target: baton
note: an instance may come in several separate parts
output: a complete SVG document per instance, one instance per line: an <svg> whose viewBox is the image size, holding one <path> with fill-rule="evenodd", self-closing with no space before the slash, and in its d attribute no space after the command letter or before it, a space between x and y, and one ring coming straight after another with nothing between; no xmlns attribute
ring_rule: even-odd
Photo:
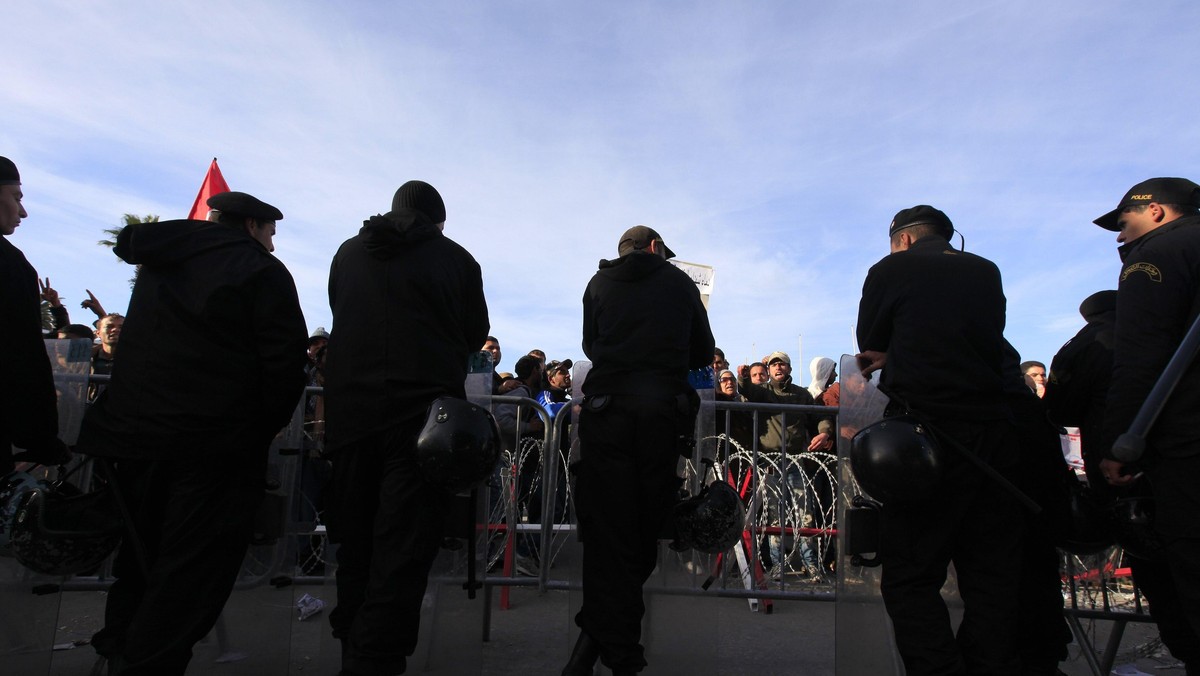
<svg viewBox="0 0 1200 676"><path fill-rule="evenodd" d="M1139 460L1144 453L1146 437L1178 384L1200 349L1200 316L1197 316L1136 415L1128 430L1119 436L1111 450L1112 457L1123 463L1130 463Z"/></svg>

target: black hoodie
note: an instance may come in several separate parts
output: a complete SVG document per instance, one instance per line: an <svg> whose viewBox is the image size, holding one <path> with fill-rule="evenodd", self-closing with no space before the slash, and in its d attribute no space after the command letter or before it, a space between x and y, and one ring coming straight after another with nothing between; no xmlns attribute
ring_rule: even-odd
<svg viewBox="0 0 1200 676"><path fill-rule="evenodd" d="M244 230L205 221L181 220L129 225L120 232L114 252L128 263L141 265L121 335L119 356L114 360L111 382L86 415L78 446L90 454L120 457L146 457L183 451L206 452L265 449L271 438L287 423L301 395L305 380L307 333L292 277L285 266Z"/></svg>
<svg viewBox="0 0 1200 676"><path fill-rule="evenodd" d="M617 259L600 261L599 269L590 281L584 295L583 351L594 363L583 386L585 395L609 394L674 395L688 391L687 371L711 364L715 343L698 290L688 275L657 255L646 253L632 253Z"/></svg>
<svg viewBox="0 0 1200 676"><path fill-rule="evenodd" d="M490 328L479 265L465 249L447 237L420 212L403 209L366 220L358 235L344 242L335 256L330 270L329 295L333 317L325 368L327 448L332 451L425 412L432 400L443 395L463 397L469 356L482 348Z"/></svg>

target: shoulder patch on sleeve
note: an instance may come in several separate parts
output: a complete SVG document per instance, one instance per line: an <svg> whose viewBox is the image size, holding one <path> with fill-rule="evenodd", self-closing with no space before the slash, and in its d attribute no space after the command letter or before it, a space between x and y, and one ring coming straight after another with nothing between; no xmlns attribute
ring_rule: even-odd
<svg viewBox="0 0 1200 676"><path fill-rule="evenodd" d="M1138 262L1125 267L1120 276L1120 281L1123 282L1131 275L1140 272L1144 273L1154 282L1162 282L1162 277L1160 271L1155 265L1145 262Z"/></svg>

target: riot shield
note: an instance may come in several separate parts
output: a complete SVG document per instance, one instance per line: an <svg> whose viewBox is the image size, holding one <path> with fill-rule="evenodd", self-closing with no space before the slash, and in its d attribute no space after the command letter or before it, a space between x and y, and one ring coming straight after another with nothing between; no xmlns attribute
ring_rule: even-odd
<svg viewBox="0 0 1200 676"><path fill-rule="evenodd" d="M894 645L893 631L880 594L878 561L874 560L878 541L878 511L868 502L863 501L851 470L850 455L851 440L858 431L882 418L888 399L876 386L878 372L869 379L863 377L856 359L851 355L843 355L840 362L841 394L838 417L839 493L838 503L839 545L837 598L835 616L835 673L848 676L863 674L898 675L903 673L902 664Z"/></svg>
<svg viewBox="0 0 1200 676"><path fill-rule="evenodd" d="M408 672L442 674L447 676L479 674L482 667L482 646L485 611L483 579L487 564L487 527L489 510L484 486L453 496L445 521L442 546L431 568L421 611L421 620L416 649L408 661ZM464 385L468 400L481 404L488 403L486 397L491 394L493 365L490 353L481 351L472 355Z"/></svg>
<svg viewBox="0 0 1200 676"><path fill-rule="evenodd" d="M569 589L568 610L565 626L570 628L566 635L567 639L562 652L562 660L565 665L580 631L575 623L575 618L582 605L582 534L578 530L577 514L574 503L575 493L571 490L568 495L568 526L571 530L570 536L566 538L558 552L559 570L566 570ZM591 362L586 360L575 361L572 368L572 401L583 402L583 386L591 367ZM568 458L568 464L576 462L581 458L578 431L579 412L572 406L571 442ZM569 470L566 478L573 487L574 480Z"/></svg>
<svg viewBox="0 0 1200 676"><path fill-rule="evenodd" d="M51 365L56 391L58 396L59 438L69 446L76 444L83 415L86 409L92 342L83 339L44 341Z"/></svg>
<svg viewBox="0 0 1200 676"><path fill-rule="evenodd" d="M671 672L697 675L718 673L718 642L696 639L714 632L717 615L714 604L719 602L716 598L708 599L697 596L706 578L716 570L717 556L691 550L676 552L669 547L670 541L660 540L658 566L646 584L644 593L646 613L642 623L642 640L649 669L660 671L668 664ZM689 380L699 396L701 405L694 424L696 444L691 457L680 461L680 474L684 479L684 485L691 495L697 495L702 487L721 477L721 472L710 471L704 460L713 461L717 456L713 369L706 367L689 373ZM695 594L677 593L682 590L693 590Z"/></svg>
<svg viewBox="0 0 1200 676"><path fill-rule="evenodd" d="M38 675L49 673L58 622L61 594L59 586L63 578L41 575L28 570L13 558L0 556L0 620L0 666L3 673Z"/></svg>

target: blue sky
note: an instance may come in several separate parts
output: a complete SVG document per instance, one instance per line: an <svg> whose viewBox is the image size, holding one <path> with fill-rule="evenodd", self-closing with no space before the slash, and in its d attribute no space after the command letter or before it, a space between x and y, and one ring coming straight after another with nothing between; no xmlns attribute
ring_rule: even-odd
<svg viewBox="0 0 1200 676"><path fill-rule="evenodd" d="M447 203L447 235L470 249L482 266L494 333L504 345L503 369L534 346L557 358L580 358L581 294L599 259L614 257L620 232L640 222L656 228L681 259L716 267L710 315L717 341L735 364L780 349L790 352L806 384L809 359L847 353L865 271L887 252L886 227L897 210L924 202L944 209L964 235L967 249L996 261L1005 277L1009 338L1025 358L1048 359L1082 324L1076 307L1090 292L1116 286L1115 236L1091 224L1134 183L1154 175L1199 178L1200 126L1193 75L1200 60L1200 4L1193 2L658 2L338 2L91 3L18 0L5 6L6 61L0 81L0 154L18 162L29 215L11 239L64 297L77 320L88 314L77 305L91 288L111 312L125 310L130 270L95 242L127 212L183 218L214 155L230 185L282 208L275 253L293 272L309 327L331 326L325 288L331 255L371 215L387 211L396 186L415 177L436 185Z"/></svg>

